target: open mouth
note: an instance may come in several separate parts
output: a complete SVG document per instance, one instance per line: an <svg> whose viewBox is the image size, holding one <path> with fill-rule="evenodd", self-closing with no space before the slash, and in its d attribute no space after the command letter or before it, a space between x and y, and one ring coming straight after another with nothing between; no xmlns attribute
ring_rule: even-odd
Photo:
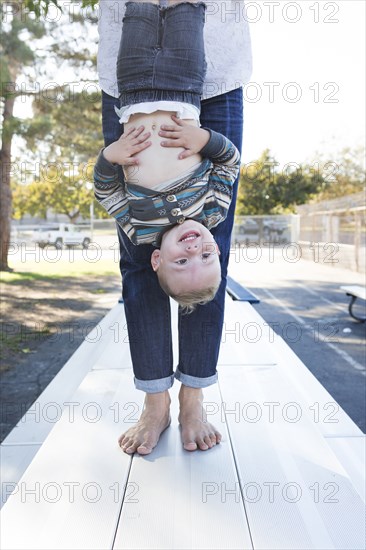
<svg viewBox="0 0 366 550"><path fill-rule="evenodd" d="M185 233L183 235L179 240L179 242L187 242L192 241L200 237L200 233L198 231L194 231L190 230L192 231L188 231Z"/></svg>

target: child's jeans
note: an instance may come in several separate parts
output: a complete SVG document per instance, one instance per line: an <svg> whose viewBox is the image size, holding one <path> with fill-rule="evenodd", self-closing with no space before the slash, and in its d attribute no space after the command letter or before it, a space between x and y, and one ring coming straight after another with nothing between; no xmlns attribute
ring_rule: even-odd
<svg viewBox="0 0 366 550"><path fill-rule="evenodd" d="M120 266L123 279L123 295L136 388L149 393L161 392L170 388L174 381L169 298L160 287L156 274L151 268L150 259L154 247L150 245L134 246L117 224L121 255ZM175 372L175 377L188 387L202 388L217 382L216 368L220 345L224 315L224 306L227 268L230 251L230 242L236 199L238 181L234 185L232 201L226 219L211 231L221 251L220 259L222 271L222 282L214 300L203 306L198 306L194 312L188 315L179 315L179 362ZM201 124L223 134L241 150L243 121L243 92L240 88L201 102ZM106 145L118 139L123 131L113 107L119 106L119 100L103 93L103 131Z"/></svg>
<svg viewBox="0 0 366 550"><path fill-rule="evenodd" d="M147 3L127 2L117 63L117 78L121 107L137 103L162 100L177 101L194 104L199 110L206 70L203 34L206 6L202 3L180 3L170 7Z"/></svg>

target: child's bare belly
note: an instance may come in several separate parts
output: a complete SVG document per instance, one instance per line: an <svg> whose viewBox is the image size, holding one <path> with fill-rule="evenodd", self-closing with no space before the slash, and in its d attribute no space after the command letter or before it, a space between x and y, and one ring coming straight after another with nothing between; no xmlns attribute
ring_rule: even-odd
<svg viewBox="0 0 366 550"><path fill-rule="evenodd" d="M201 155L196 154L185 159L178 159L178 155L185 149L178 147L163 147L159 144L166 139L158 135L161 124L175 125L170 116L174 112L160 111L149 114L140 113L131 116L128 122L124 124L124 130L126 132L131 127L145 126L145 132L151 132L151 146L136 155L140 163L138 167L124 167L125 178L130 182L144 187L151 188L167 180L171 180L186 172L192 167L200 162L202 159ZM197 126L199 124L194 120L186 120L187 123Z"/></svg>

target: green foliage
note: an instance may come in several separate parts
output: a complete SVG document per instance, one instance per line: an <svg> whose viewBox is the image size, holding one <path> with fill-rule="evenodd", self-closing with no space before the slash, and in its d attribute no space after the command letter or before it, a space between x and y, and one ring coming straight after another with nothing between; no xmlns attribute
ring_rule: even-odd
<svg viewBox="0 0 366 550"><path fill-rule="evenodd" d="M88 87L83 91L78 93L68 90L61 94L55 93L53 97L49 94L40 101L34 102L34 111L38 116L50 121L49 130L43 145L48 147L43 155L45 160L57 154L71 162L86 161L96 155L102 146L101 113L101 93L88 93Z"/></svg>
<svg viewBox="0 0 366 550"><path fill-rule="evenodd" d="M57 213L66 214L72 222L80 216L89 218L90 205L94 198L92 187L92 171L95 158L102 146L101 119L101 95L82 93L65 94L64 98L55 94L54 98L47 96L48 101L34 102L34 108L40 125L38 132L35 124L30 126L28 131L24 130L23 135L27 140L28 147L37 152L37 157L42 160L39 173L29 184L13 183L13 214L16 219L21 219L26 213L46 219L49 208ZM96 201L94 211L96 218L110 218L105 210ZM44 138L46 127L48 131Z"/></svg>
<svg viewBox="0 0 366 550"><path fill-rule="evenodd" d="M50 116L46 115L42 115L40 116L36 116L31 119L19 119L19 132L26 141L27 145L30 150L34 150L36 143L43 139L48 135L51 130L52 126L52 120Z"/></svg>
<svg viewBox="0 0 366 550"><path fill-rule="evenodd" d="M54 5L62 11L62 3L58 0L23 0L25 6L29 11L33 12L38 16L43 14L47 14L50 6ZM97 4L99 0L82 0L82 7L92 6L94 8Z"/></svg>
<svg viewBox="0 0 366 550"><path fill-rule="evenodd" d="M43 14L47 14L49 9L50 5L54 5L60 9L59 3L58 0L23 0L25 8L39 16Z"/></svg>
<svg viewBox="0 0 366 550"><path fill-rule="evenodd" d="M14 14L10 15L6 8L6 3L0 6L0 12L1 20L5 23L2 27L0 35L0 48L2 60L1 83L9 82L16 79L10 77L18 74L20 68L32 64L35 58L35 45L33 41L41 39L45 33L45 27L42 21L29 15L17 17ZM5 86L1 86L2 91Z"/></svg>
<svg viewBox="0 0 366 550"><path fill-rule="evenodd" d="M364 148L353 149L345 148L332 158L325 158L317 154L319 161L311 165L289 165L280 170L277 162L271 155L268 149L264 151L258 160L242 167L239 185L236 213L240 215L259 215L289 213L296 211L296 205L304 204L310 201L317 201L335 198L359 192L365 190Z"/></svg>
<svg viewBox="0 0 366 550"><path fill-rule="evenodd" d="M25 214L46 219L49 209L57 213L67 215L70 221L74 222L81 216L88 219L90 212L90 205L94 199L94 194L89 176L93 163L81 163L77 165L66 161L62 162L59 160L42 165L38 174L32 182L26 185L19 183L13 183L13 215L14 219L21 219ZM97 202L95 208L95 216L101 218L110 218Z"/></svg>
<svg viewBox="0 0 366 550"><path fill-rule="evenodd" d="M295 206L306 202L315 196L321 189L323 185L323 178L307 166L288 166L285 170L279 171L278 164L267 148L257 161L241 167L236 214L241 215L259 215L289 213L295 211Z"/></svg>
<svg viewBox="0 0 366 550"><path fill-rule="evenodd" d="M5 87L4 84L10 82L11 78L9 69L8 64L2 61L1 60L0 67L0 74L1 92L1 96L4 96L5 91ZM0 48L2 59L4 59L3 56L3 51L1 45L1 37L2 33L0 33Z"/></svg>
<svg viewBox="0 0 366 550"><path fill-rule="evenodd" d="M87 188L83 175L84 166L73 166L71 170L65 169L59 164L50 167L44 172L43 179L37 185L45 194L47 198L46 204L56 212L66 214L72 222L80 215L88 218L90 205L93 198L92 190ZM42 205L42 200L33 205L38 208Z"/></svg>
<svg viewBox="0 0 366 550"><path fill-rule="evenodd" d="M10 15L6 8L6 4L0 5L0 14L5 23L0 34L0 49L2 57L0 75L1 80L0 85L0 92L2 100L14 100L17 94L17 89L16 80L20 73L25 67L33 64L35 60L35 51L36 41L41 39L45 34L45 27L43 23L33 17L16 17L14 14ZM39 132L41 125L39 120L33 120L29 119L25 122L9 113L4 118L2 130L2 138L3 144L11 142L13 135L20 135L32 132L32 125L34 125L34 132Z"/></svg>
<svg viewBox="0 0 366 550"><path fill-rule="evenodd" d="M317 200L328 200L364 191L366 183L365 162L365 147L360 147L351 150L348 146L330 158L324 159L319 153L317 158L320 158L318 170L322 173L325 183L321 191L317 197Z"/></svg>
<svg viewBox="0 0 366 550"><path fill-rule="evenodd" d="M3 96L5 101L15 99L19 93L34 96L28 118L20 119L10 114L4 122L2 137L9 143L16 134L24 140L21 160L39 167L39 175L21 182L13 181L13 217L20 219L26 214L46 218L49 210L65 214L73 221L80 216L89 217L90 203L94 200L89 169L87 174L84 167L97 155L102 145L101 116L101 95L97 87L88 79L95 76L96 55L91 50L89 43L92 37L89 31L94 20L83 17L80 11L80 2L76 2L71 22L68 13L58 19L56 25L42 18L52 4L62 7L62 3L55 0L27 0L21 4L21 14L15 2L0 8L7 9L4 28L0 41L1 50L5 63L1 63L1 72ZM54 85L43 87L42 82L52 82L60 77L71 66L79 81L67 84ZM109 217L97 202L95 206L95 217ZM17 83L18 75L22 76L22 91ZM98 2L83 2L83 6L96 4ZM37 47L36 39L46 37Z"/></svg>

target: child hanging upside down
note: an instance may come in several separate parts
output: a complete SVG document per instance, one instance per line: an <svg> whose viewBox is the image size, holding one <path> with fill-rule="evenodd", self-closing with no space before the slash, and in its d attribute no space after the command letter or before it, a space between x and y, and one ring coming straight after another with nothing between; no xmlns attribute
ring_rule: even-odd
<svg viewBox="0 0 366 550"><path fill-rule="evenodd" d="M238 174L240 163L240 154L234 145L222 135L199 125L200 104L206 68L203 37L205 6L202 2L170 2L163 8L156 2L127 2L117 66L117 74L121 108L117 111L125 130L120 139L101 151L95 165L94 180L96 198L115 219L134 245L152 244L158 247L152 252L151 263L163 290L188 311L213 299L222 279L218 248L210 231L225 219L232 198L232 188Z"/></svg>

